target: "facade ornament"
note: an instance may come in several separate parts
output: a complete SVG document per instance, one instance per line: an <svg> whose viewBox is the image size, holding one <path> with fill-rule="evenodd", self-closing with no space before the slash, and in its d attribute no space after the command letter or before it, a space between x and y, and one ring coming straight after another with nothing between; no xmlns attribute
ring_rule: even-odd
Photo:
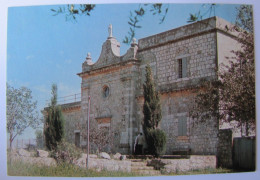
<svg viewBox="0 0 260 180"><path fill-rule="evenodd" d="M93 64L91 56L92 55L88 52L87 54L86 61L88 65L92 65Z"/></svg>
<svg viewBox="0 0 260 180"><path fill-rule="evenodd" d="M133 38L132 40L131 47L133 47L137 46L137 42L136 38Z"/></svg>
<svg viewBox="0 0 260 180"><path fill-rule="evenodd" d="M108 30L109 36L109 38L113 37L112 34L112 24L109 24Z"/></svg>

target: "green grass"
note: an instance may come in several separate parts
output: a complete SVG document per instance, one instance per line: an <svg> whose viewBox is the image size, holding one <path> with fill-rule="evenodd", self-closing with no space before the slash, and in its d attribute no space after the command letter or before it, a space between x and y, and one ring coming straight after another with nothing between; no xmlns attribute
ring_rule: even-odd
<svg viewBox="0 0 260 180"><path fill-rule="evenodd" d="M7 165L8 169L8 175L11 176L44 176L65 177L127 177L142 176L142 175L134 173L130 173L118 171L114 172L110 171L102 171L98 172L94 170L89 170L75 166L76 165L69 164L63 163L65 164L60 164L56 167L38 166L29 164L19 161L13 161L12 164L8 161ZM166 176L186 175L207 174L231 173L234 173L234 171L229 169L225 169L219 168L218 169L214 169L196 170L185 172L168 173L164 173L161 175Z"/></svg>
<svg viewBox="0 0 260 180"><path fill-rule="evenodd" d="M15 161L17 162L12 162L12 164L11 165L9 161L7 164L8 170L8 175L11 176L45 176L66 177L122 177L141 176L133 173L119 172L114 172L104 171L98 172L94 170L89 170L85 169L69 164L61 164L56 167L52 167L42 166L41 167L24 163L23 162Z"/></svg>

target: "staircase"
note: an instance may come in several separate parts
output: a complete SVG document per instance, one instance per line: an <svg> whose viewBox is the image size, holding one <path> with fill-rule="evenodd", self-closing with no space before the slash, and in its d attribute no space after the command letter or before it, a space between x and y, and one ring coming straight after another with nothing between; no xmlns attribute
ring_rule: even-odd
<svg viewBox="0 0 260 180"><path fill-rule="evenodd" d="M136 173L137 174L151 176L157 176L161 175L161 174L159 170L155 170L152 166L147 166L147 162L146 160L138 159L131 159L131 168L132 172Z"/></svg>

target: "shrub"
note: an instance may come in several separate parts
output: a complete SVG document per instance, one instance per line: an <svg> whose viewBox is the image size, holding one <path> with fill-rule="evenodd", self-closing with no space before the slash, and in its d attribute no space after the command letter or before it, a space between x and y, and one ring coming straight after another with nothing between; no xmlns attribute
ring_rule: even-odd
<svg viewBox="0 0 260 180"><path fill-rule="evenodd" d="M164 155L166 151L166 137L165 132L159 129L151 129L153 130L148 130L146 137L149 150L151 154L156 156L157 157L161 155Z"/></svg>
<svg viewBox="0 0 260 180"><path fill-rule="evenodd" d="M51 157L55 158L56 159L58 163L64 162L68 163L72 163L73 161L74 160L80 158L81 154L82 154L82 150L78 148L73 144L67 142L63 140L62 141L58 143L57 148L55 150L51 151Z"/></svg>

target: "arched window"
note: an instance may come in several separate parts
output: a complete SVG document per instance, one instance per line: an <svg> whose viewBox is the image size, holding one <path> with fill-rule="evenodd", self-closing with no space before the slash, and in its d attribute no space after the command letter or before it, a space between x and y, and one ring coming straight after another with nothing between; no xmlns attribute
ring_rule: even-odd
<svg viewBox="0 0 260 180"><path fill-rule="evenodd" d="M108 86L106 84L103 88L102 94L104 98L107 98L109 95L110 91Z"/></svg>

